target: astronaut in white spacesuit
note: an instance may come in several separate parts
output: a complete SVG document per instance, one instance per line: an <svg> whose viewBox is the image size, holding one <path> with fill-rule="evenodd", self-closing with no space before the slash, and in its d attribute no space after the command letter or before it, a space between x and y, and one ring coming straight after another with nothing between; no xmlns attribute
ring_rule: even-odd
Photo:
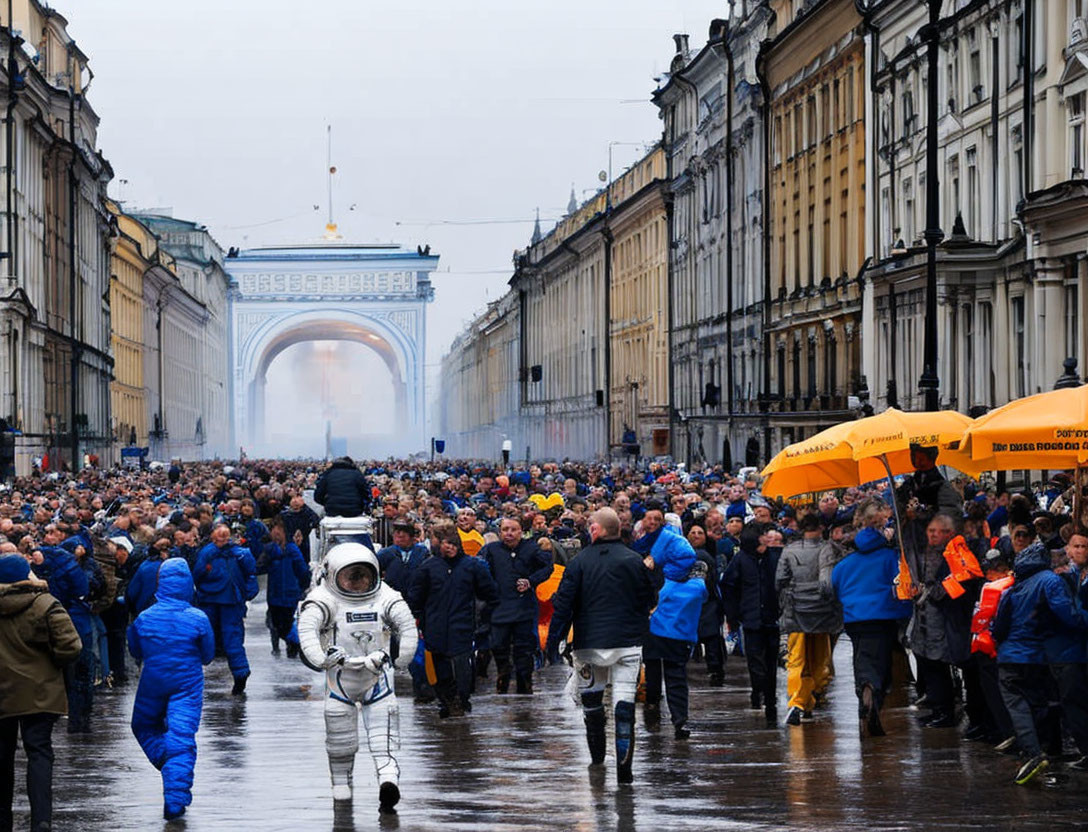
<svg viewBox="0 0 1088 832"><path fill-rule="evenodd" d="M326 744L335 801L345 801L352 798L352 773L359 742L356 716L361 707L369 749L377 770L380 810L390 813L399 800L399 766L393 753L399 749L399 713L393 686L394 665L406 667L415 655L418 637L415 619L401 595L381 582L377 557L363 544L347 542L332 547L319 567L318 584L301 603L298 621L298 633L303 661L312 668L326 673L326 698L325 702ZM399 636L399 657L389 656L391 633Z"/></svg>

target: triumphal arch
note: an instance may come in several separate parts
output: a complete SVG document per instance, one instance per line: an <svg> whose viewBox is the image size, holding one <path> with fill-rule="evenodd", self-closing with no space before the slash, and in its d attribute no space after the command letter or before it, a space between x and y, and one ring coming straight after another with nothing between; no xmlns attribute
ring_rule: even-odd
<svg viewBox="0 0 1088 832"><path fill-rule="evenodd" d="M287 347L303 341L345 340L358 342L377 352L391 372L397 423L415 451L425 447L425 310L434 295L430 277L439 261L427 248L408 249L395 244L351 244L331 241L323 243L231 250L224 264L231 279L229 329L232 376L232 432L235 447L264 436L265 377L272 360Z"/></svg>

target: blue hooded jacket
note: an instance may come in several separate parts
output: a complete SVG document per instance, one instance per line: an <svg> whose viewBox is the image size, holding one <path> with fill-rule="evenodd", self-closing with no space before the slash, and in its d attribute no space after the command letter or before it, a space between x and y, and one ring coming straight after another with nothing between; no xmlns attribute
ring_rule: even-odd
<svg viewBox="0 0 1088 832"><path fill-rule="evenodd" d="M128 645L133 656L143 663L139 685L133 707L131 726L135 736L148 758L162 773L165 810L176 812L190 803L197 748L195 738L202 712L204 683L203 666L211 662L215 652L215 639L211 625L205 613L191 605L194 589L192 576L184 559L171 558L162 562L158 575L156 603L140 614L128 629Z"/></svg>
<svg viewBox="0 0 1088 832"><path fill-rule="evenodd" d="M202 666L211 662L215 653L214 634L206 614L192 605L194 590L193 579L184 559L169 558L159 568L155 603L138 616L128 630L129 649L134 657L143 662L140 684L141 692L147 684L158 690L203 688L204 680Z"/></svg>
<svg viewBox="0 0 1088 832"><path fill-rule="evenodd" d="M263 556L257 568L258 574L268 573L267 590L267 602L268 606L294 608L310 583L311 576L309 568L298 546L291 542L282 547L274 543L269 543L265 546Z"/></svg>
<svg viewBox="0 0 1088 832"><path fill-rule="evenodd" d="M650 618L650 630L654 635L686 642L697 642L702 605L709 595L703 579L678 580L666 579L658 595L658 604Z"/></svg>
<svg viewBox="0 0 1088 832"><path fill-rule="evenodd" d="M130 580L126 590L125 597L126 603L133 616L137 616L155 603L158 584L158 578L160 567L164 562L156 555L143 560Z"/></svg>
<svg viewBox="0 0 1088 832"><path fill-rule="evenodd" d="M899 569L899 557L897 552L888 546L885 537L873 528L866 527L859 530L855 538L856 551L849 554L833 568L831 580L834 594L842 606L844 623L877 620L893 620L910 618L913 608L912 601L896 599L894 585Z"/></svg>
<svg viewBox="0 0 1088 832"><path fill-rule="evenodd" d="M1072 595L1063 579L1051 570L1050 554L1045 545L1038 540L1019 553L1014 563L1015 584L1002 596L992 627L993 636L998 645L998 662L1012 664L1038 664L1062 660L1048 656L1048 641L1063 637L1084 643L1084 632L1088 627L1088 616L1074 604Z"/></svg>
<svg viewBox="0 0 1088 832"><path fill-rule="evenodd" d="M696 559L696 553L691 545L678 529L670 525L664 525L649 552L654 561L654 570L659 570L666 580L685 582Z"/></svg>

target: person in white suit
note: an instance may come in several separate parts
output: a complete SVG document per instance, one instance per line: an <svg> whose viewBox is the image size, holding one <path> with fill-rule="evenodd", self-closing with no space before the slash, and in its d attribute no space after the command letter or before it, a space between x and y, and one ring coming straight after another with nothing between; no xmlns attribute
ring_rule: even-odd
<svg viewBox="0 0 1088 832"><path fill-rule="evenodd" d="M306 665L327 675L325 704L326 742L334 801L351 801L354 760L359 744L357 720L360 709L379 784L379 809L391 813L399 800L399 765L394 755L399 749L399 713L393 686L394 666L406 667L415 655L418 638L415 619L399 593L382 583L376 555L362 543L346 542L331 548L320 566L317 584L299 606L298 629L301 654ZM396 658L389 653L392 633L399 638L399 652Z"/></svg>

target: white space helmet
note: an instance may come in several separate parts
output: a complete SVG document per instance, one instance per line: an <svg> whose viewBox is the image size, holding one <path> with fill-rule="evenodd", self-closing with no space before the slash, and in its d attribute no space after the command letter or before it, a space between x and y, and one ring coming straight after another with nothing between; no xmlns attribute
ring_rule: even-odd
<svg viewBox="0 0 1088 832"><path fill-rule="evenodd" d="M379 564L373 551L361 543L353 542L344 542L331 548L324 559L323 570L326 588L335 595L349 601L367 600L377 594L381 585Z"/></svg>

